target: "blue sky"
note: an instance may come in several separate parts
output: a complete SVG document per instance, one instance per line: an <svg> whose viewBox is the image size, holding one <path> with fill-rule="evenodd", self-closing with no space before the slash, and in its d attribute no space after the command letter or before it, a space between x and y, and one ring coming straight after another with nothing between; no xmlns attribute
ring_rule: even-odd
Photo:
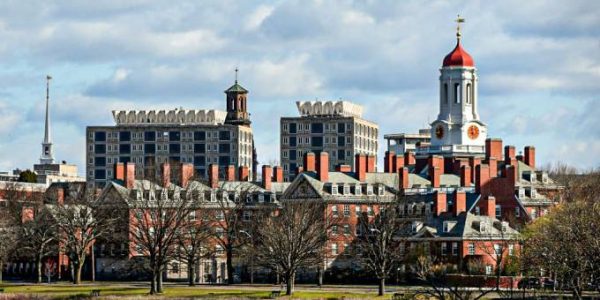
<svg viewBox="0 0 600 300"><path fill-rule="evenodd" d="M29 167L39 159L43 134L43 107L46 73L54 77L51 89L53 137L57 159L78 163L83 174L85 125L112 125L111 110L139 108L225 108L223 90L232 84L235 67L240 68L240 83L250 91L249 104L260 162L278 161L278 116L296 116L295 100L346 99L365 105L365 117L380 124L380 145L384 146L383 133L415 132L437 116L439 70L443 58L455 45L455 19L458 12L467 19L463 29L463 46L473 57L480 76L479 109L482 120L488 124L490 137L499 137L520 149L527 144L536 145L538 164L562 161L584 169L600 165L600 1L235 1L76 1L2 1L0 7L0 170Z"/></svg>

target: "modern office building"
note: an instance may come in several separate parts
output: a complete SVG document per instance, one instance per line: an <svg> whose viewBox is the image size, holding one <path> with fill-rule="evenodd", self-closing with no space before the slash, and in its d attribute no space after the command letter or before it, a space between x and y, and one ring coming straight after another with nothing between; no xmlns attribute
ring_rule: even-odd
<svg viewBox="0 0 600 300"><path fill-rule="evenodd" d="M282 117L280 123L280 158L286 180L291 180L296 173L298 167L303 167L303 157L305 153L312 152L318 155L322 151L328 152L330 159L328 168L333 169L339 165L348 165L351 169L354 165L354 158L356 154L365 154L375 157L378 149L378 125L362 118L363 106L346 101L298 101L297 106L300 117Z"/></svg>
<svg viewBox="0 0 600 300"><path fill-rule="evenodd" d="M159 165L166 162L173 163L193 163L196 175L201 178L206 176L207 167L211 164L218 164L222 171L218 174L225 174L224 169L230 165L248 167L250 180L256 172L253 136L247 109L247 90L240 86L236 80L234 85L225 91L227 111L190 109L113 111L115 126L88 126L86 136L86 147L87 181L89 186L102 187L114 177L113 170L114 164L118 162L134 162L136 166L136 178L153 178L159 175L160 170Z"/></svg>
<svg viewBox="0 0 600 300"><path fill-rule="evenodd" d="M387 151L394 152L398 154L402 154L408 151L415 151L418 145L421 146L429 145L431 138L430 133L430 129L420 129L418 133L416 134L405 133L389 134L384 135L384 138L387 142Z"/></svg>

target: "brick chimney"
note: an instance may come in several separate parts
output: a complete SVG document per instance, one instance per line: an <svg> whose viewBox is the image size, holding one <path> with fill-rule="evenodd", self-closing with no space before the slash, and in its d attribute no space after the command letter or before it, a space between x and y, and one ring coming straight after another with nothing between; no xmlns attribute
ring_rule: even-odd
<svg viewBox="0 0 600 300"><path fill-rule="evenodd" d="M65 188L61 187L62 186L57 186L57 188L56 193L57 191L56 200L58 205L60 205L64 204L65 196Z"/></svg>
<svg viewBox="0 0 600 300"><path fill-rule="evenodd" d="M329 178L329 157L327 152L326 151L322 151L319 156L318 162L317 165L317 179L321 181L322 182L327 182Z"/></svg>
<svg viewBox="0 0 600 300"><path fill-rule="evenodd" d="M496 201L494 196L490 195L485 198L481 198L483 199L483 205L482 214L483 214L490 217L495 218L496 206Z"/></svg>
<svg viewBox="0 0 600 300"><path fill-rule="evenodd" d="M373 155L368 155L367 158L367 173L371 173L376 172L376 157Z"/></svg>
<svg viewBox="0 0 600 300"><path fill-rule="evenodd" d="M484 164L483 164L476 166L476 179L475 177L476 185L476 192L482 194L486 193L489 188L486 186L488 185L490 180L489 173L489 166Z"/></svg>
<svg viewBox="0 0 600 300"><path fill-rule="evenodd" d="M435 155L431 155L428 160L428 165L431 171L431 167L436 167L440 169L441 174L444 174L444 158L441 156ZM430 174L429 174L430 176L432 175Z"/></svg>
<svg viewBox="0 0 600 300"><path fill-rule="evenodd" d="M396 173L402 168L405 166L405 162L404 157L403 155L397 155L394 157L395 161L393 165L393 172Z"/></svg>
<svg viewBox="0 0 600 300"><path fill-rule="evenodd" d="M528 165L530 167L534 169L535 169L535 147L533 146L526 146L524 149L524 163Z"/></svg>
<svg viewBox="0 0 600 300"><path fill-rule="evenodd" d="M457 216L461 213L466 211L466 195L465 191L460 189L456 189L454 195L455 200L454 203L453 212L455 216Z"/></svg>
<svg viewBox="0 0 600 300"><path fill-rule="evenodd" d="M488 160L490 176L490 178L494 178L498 177L498 162L496 158L494 157L490 157Z"/></svg>
<svg viewBox="0 0 600 300"><path fill-rule="evenodd" d="M437 167L430 166L429 169L430 178L431 182L431 187L434 188L439 188L440 186L441 174L442 174L440 169L441 168Z"/></svg>
<svg viewBox="0 0 600 300"><path fill-rule="evenodd" d="M486 154L486 160L489 160L489 158L496 158L497 160L501 160L502 158L502 147L503 143L501 139L495 138L487 138L485 142L486 150L485 148Z"/></svg>
<svg viewBox="0 0 600 300"><path fill-rule="evenodd" d="M283 168L280 166L275 166L274 169L273 181L276 182L280 183L284 181L283 176Z"/></svg>
<svg viewBox="0 0 600 300"><path fill-rule="evenodd" d="M171 171L170 164L167 162L165 162L161 164L161 181L162 187L167 187L170 185L171 177Z"/></svg>
<svg viewBox="0 0 600 300"><path fill-rule="evenodd" d="M470 157L469 160L469 164L472 172L471 177L471 178L474 182L476 178L476 167L481 164L481 160L480 158Z"/></svg>
<svg viewBox="0 0 600 300"><path fill-rule="evenodd" d="M507 165L509 166L505 166L506 173L506 177L508 180L508 181L512 188L514 188L516 184L518 173L517 175L517 170L516 166L512 165Z"/></svg>
<svg viewBox="0 0 600 300"><path fill-rule="evenodd" d="M219 176L218 171L219 173L218 165L214 164L210 164L209 167L208 172L209 186L213 189L214 189L218 188L219 184Z"/></svg>
<svg viewBox="0 0 600 300"><path fill-rule="evenodd" d="M505 165L515 165L516 163L516 151L515 147L511 145L507 145L504 149L504 159Z"/></svg>
<svg viewBox="0 0 600 300"><path fill-rule="evenodd" d="M194 165L191 163L184 163L181 165L179 177L180 182L180 186L185 189L189 184L190 180L193 179L194 175Z"/></svg>
<svg viewBox="0 0 600 300"><path fill-rule="evenodd" d="M367 159L365 154L356 154L355 159L355 167L354 165L356 179L360 182L364 182L366 178L367 166Z"/></svg>
<svg viewBox="0 0 600 300"><path fill-rule="evenodd" d="M239 181L248 181L249 179L249 168L246 166L239 166L238 171Z"/></svg>
<svg viewBox="0 0 600 300"><path fill-rule="evenodd" d="M463 165L460 170L460 185L463 187L470 187L472 183L471 173L472 175L471 168L467 165Z"/></svg>
<svg viewBox="0 0 600 300"><path fill-rule="evenodd" d="M347 173L352 172L352 169L350 165L342 164L340 164L336 166L336 171L338 172Z"/></svg>
<svg viewBox="0 0 600 300"><path fill-rule="evenodd" d="M434 195L434 212L436 216L440 216L442 213L447 211L447 197L446 193L440 191L436 191Z"/></svg>
<svg viewBox="0 0 600 300"><path fill-rule="evenodd" d="M125 167L124 163L120 162L114 164L114 179L119 180L124 182L125 178Z"/></svg>
<svg viewBox="0 0 600 300"><path fill-rule="evenodd" d="M399 190L408 189L409 187L409 175L408 168L406 167L404 167L400 169L398 173L399 179Z"/></svg>
<svg viewBox="0 0 600 300"><path fill-rule="evenodd" d="M135 184L135 163L128 162L125 166L125 187L129 189L133 188Z"/></svg>
<svg viewBox="0 0 600 300"><path fill-rule="evenodd" d="M225 181L235 181L235 166L233 165L228 165L226 171L225 177Z"/></svg>
<svg viewBox="0 0 600 300"><path fill-rule="evenodd" d="M266 190L271 190L272 176L272 167L269 165L263 165L262 168L262 187Z"/></svg>
<svg viewBox="0 0 600 300"><path fill-rule="evenodd" d="M384 172L387 173L392 173L396 171L394 167L395 163L395 152L391 151L387 151L385 152L384 161Z"/></svg>
<svg viewBox="0 0 600 300"><path fill-rule="evenodd" d="M405 166L414 165L416 162L416 160L413 152L409 151L406 151L404 155L404 164Z"/></svg>
<svg viewBox="0 0 600 300"><path fill-rule="evenodd" d="M304 163L303 165L304 171L309 172L315 172L316 170L316 162L315 153L311 152L309 152L305 154L304 159Z"/></svg>

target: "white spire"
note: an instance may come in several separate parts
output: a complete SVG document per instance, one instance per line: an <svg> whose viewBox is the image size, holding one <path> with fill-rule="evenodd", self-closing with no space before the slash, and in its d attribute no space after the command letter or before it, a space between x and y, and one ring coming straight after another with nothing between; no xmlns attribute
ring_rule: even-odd
<svg viewBox="0 0 600 300"><path fill-rule="evenodd" d="M50 130L49 106L49 84L52 77L49 75L47 75L46 80L47 80L46 91L46 100L45 123L45 128L44 139L42 145L42 154L40 158L40 164L54 164L54 159L52 151L52 146Z"/></svg>

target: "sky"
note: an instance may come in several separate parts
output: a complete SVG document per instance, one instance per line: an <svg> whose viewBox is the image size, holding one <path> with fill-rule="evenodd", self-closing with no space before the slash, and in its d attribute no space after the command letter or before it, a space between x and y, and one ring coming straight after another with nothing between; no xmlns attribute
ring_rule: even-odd
<svg viewBox="0 0 600 300"><path fill-rule="evenodd" d="M86 125L113 125L111 110L124 109L225 109L224 90L233 84L235 67L239 68L239 81L249 92L249 108L260 162L279 161L279 116L298 116L295 102L301 100L347 100L364 105L364 117L380 125L380 155L386 150L383 134L416 131L435 119L438 112L438 76L443 58L455 45L455 20L458 13L466 19L462 31L462 45L473 56L479 75L479 111L481 120L487 124L490 137L497 137L521 150L526 145L535 145L538 166L559 161L581 168L600 167L600 1L398 1L392 0L366 1L137 1L7 1L0 2L0 171L30 168L39 160L43 135L46 73L51 75L51 119L55 158L77 164L84 175Z"/></svg>

